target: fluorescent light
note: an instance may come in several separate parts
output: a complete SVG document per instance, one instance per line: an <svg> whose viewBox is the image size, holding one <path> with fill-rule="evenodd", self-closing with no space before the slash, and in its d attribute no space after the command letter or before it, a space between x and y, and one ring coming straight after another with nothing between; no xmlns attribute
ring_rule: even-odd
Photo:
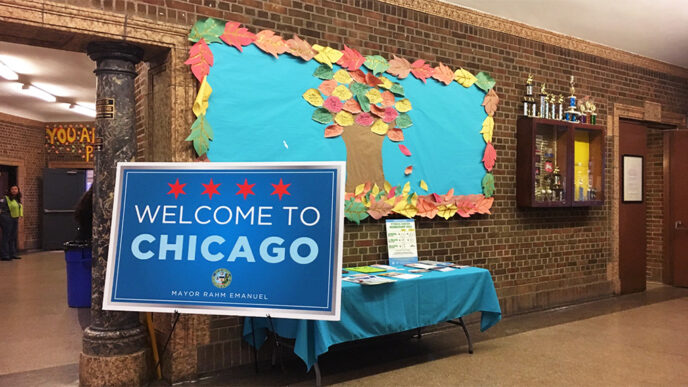
<svg viewBox="0 0 688 387"><path fill-rule="evenodd" d="M17 73L12 70L7 65L0 61L0 76L5 79L11 81L15 81L19 78Z"/></svg>
<svg viewBox="0 0 688 387"><path fill-rule="evenodd" d="M40 99L49 102L56 102L56 97L53 95L30 84L24 84L22 88L22 92L23 92Z"/></svg>
<svg viewBox="0 0 688 387"><path fill-rule="evenodd" d="M71 110L77 113L88 116L93 117L97 116L96 115L96 111L80 105L78 104L72 104L69 106L70 110Z"/></svg>

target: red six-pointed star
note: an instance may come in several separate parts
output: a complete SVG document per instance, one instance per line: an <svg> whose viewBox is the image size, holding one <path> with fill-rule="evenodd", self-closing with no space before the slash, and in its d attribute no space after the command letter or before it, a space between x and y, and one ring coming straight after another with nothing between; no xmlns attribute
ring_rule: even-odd
<svg viewBox="0 0 688 387"><path fill-rule="evenodd" d="M250 195L255 195L255 193L251 189L255 186L255 182L254 184L248 184L247 180L246 178L243 184L238 184L236 185L240 188L239 191L234 195L243 195L245 200L247 197L247 195L252 194Z"/></svg>
<svg viewBox="0 0 688 387"><path fill-rule="evenodd" d="M287 189L291 184L292 183L286 184L283 183L282 179L280 179L279 184L270 184L274 187L274 191L270 194L273 195L277 194L279 196L279 200L283 199L282 198L282 195L290 195L290 194L287 190Z"/></svg>
<svg viewBox="0 0 688 387"><path fill-rule="evenodd" d="M187 183L181 184L179 183L179 179L176 179L176 181L174 184L170 183L168 183L171 189L167 194L173 194L175 195L175 199L177 199L179 194L186 194L183 190L183 189L186 184Z"/></svg>
<svg viewBox="0 0 688 387"><path fill-rule="evenodd" d="M221 184L222 183L213 184L213 181L211 177L209 184L205 184L201 183L205 188L205 190L200 194L206 194L206 192L209 196L209 199L212 199L212 194L220 195L220 194L217 189Z"/></svg>

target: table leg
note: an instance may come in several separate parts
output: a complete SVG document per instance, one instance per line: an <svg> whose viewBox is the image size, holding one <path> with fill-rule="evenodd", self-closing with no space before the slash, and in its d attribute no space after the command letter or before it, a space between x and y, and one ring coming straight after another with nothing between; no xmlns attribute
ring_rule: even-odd
<svg viewBox="0 0 688 387"><path fill-rule="evenodd" d="M471 339L469 333L465 324L461 316L460 318L459 316L458 321L450 320L448 322L456 325L460 325L462 327L467 340L468 346L468 350L469 354L473 354L473 348Z"/></svg>
<svg viewBox="0 0 688 387"><path fill-rule="evenodd" d="M253 346L254 364L255 372L257 375L258 371L258 365L257 350L256 346L255 333L254 318L252 317L250 318L251 324L252 336Z"/></svg>
<svg viewBox="0 0 688 387"><path fill-rule="evenodd" d="M416 335L415 333L414 338L420 339L422 336L422 327L418 327L417 329L416 327Z"/></svg>
<svg viewBox="0 0 688 387"><path fill-rule="evenodd" d="M321 387L322 386L321 379L321 374L318 362L317 361L314 365L314 369L316 377L316 385L317 387Z"/></svg>

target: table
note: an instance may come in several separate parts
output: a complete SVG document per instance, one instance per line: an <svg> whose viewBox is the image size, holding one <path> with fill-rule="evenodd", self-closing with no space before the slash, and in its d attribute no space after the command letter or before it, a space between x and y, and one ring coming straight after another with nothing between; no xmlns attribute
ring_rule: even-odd
<svg viewBox="0 0 688 387"><path fill-rule="evenodd" d="M393 283L370 286L342 281L341 321L306 320L247 317L244 324L243 338L250 344L256 343L258 349L266 341L269 330L274 330L280 337L294 339L294 353L304 361L308 370L317 363L317 358L335 344L405 331L456 319L477 311L481 311L481 331L488 329L501 320L501 311L492 279L488 270L471 267L446 272L434 271L423 273L421 277L407 280L400 279ZM404 272L409 268L397 265L395 271Z"/></svg>

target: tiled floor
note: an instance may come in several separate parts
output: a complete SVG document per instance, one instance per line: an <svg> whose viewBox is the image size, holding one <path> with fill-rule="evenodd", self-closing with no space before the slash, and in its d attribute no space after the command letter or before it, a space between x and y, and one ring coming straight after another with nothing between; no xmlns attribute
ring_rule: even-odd
<svg viewBox="0 0 688 387"><path fill-rule="evenodd" d="M648 385L688 385L688 290L650 283L646 292L507 318L486 332L480 333L476 324L469 325L474 341L475 354L466 354L465 338L459 328L425 334L419 341L407 333L338 346L320 359L324 384L379 386L478 385L602 385L607 386ZM88 323L89 309L75 309L67 307L64 257L62 251L25 255L23 260L0 263L0 386L78 386L78 357L81 346L81 331ZM313 371L307 374L300 359L285 355L285 370L261 363L258 375L250 366L214 375L187 385L314 385Z"/></svg>

